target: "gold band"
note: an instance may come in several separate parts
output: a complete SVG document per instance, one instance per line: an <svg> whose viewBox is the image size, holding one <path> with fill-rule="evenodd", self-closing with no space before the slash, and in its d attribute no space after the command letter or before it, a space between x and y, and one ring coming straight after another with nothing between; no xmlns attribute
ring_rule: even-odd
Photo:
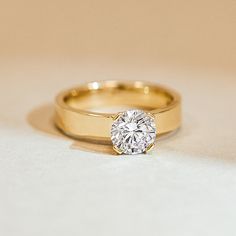
<svg viewBox="0 0 236 236"><path fill-rule="evenodd" d="M166 133L177 129L181 123L181 102L180 95L176 92L170 89L157 85L149 83L137 81L133 82L111 81L105 81L101 82L92 82L60 93L56 98L55 121L56 126L66 134L74 138L110 142L110 132L113 121L117 114L113 113L108 113L92 112L93 109L103 108L105 106L127 106L136 108L140 108L148 112L154 116L158 134Z"/></svg>

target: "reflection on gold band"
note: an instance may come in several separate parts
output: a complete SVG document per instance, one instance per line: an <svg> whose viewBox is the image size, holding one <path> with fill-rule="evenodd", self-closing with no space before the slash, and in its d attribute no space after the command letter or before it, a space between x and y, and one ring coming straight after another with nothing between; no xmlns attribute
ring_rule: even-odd
<svg viewBox="0 0 236 236"><path fill-rule="evenodd" d="M114 117L118 114L114 113L106 113L94 112L94 109L98 110L105 107L123 106L127 106L131 108L138 108L146 111L152 114L155 118L158 134L166 133L177 129L181 123L181 100L179 94L174 91L159 85L137 81L133 82L111 81L104 81L102 82L92 82L63 92L58 95L56 99L55 122L58 128L71 137L104 142L110 141L110 130Z"/></svg>

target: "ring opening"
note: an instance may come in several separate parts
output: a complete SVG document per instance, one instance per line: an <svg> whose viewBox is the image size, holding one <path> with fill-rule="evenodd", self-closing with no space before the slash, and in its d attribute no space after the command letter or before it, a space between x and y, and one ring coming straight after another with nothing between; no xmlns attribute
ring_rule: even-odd
<svg viewBox="0 0 236 236"><path fill-rule="evenodd" d="M167 90L157 86L149 85L145 84L141 82L127 83L113 83L109 80L109 84L105 83L100 83L96 82L90 83L86 86L71 90L64 98L64 102L70 107L74 109L90 111L106 111L123 110L129 108L136 108L143 109L148 111L160 108L166 107L174 101L174 97Z"/></svg>

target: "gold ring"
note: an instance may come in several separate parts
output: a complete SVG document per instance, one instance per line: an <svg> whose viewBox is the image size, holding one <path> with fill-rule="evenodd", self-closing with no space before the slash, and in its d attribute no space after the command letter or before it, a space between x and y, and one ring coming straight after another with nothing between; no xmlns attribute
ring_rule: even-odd
<svg viewBox="0 0 236 236"><path fill-rule="evenodd" d="M120 154L133 154L146 153L154 146L157 136L176 130L181 124L181 99L179 94L171 89L158 85L150 83L138 81L131 82L121 81L103 81L101 82L91 82L60 93L56 98L55 105L55 124L63 133L73 138L96 142L103 142L112 144L115 151ZM118 106L124 106L133 108L120 112L102 112L97 110L106 107L116 107Z"/></svg>

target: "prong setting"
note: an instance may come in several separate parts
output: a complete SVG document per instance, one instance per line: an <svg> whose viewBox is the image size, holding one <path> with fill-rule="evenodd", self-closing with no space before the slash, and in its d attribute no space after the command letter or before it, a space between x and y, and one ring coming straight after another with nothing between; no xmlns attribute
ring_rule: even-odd
<svg viewBox="0 0 236 236"><path fill-rule="evenodd" d="M150 144L147 148L145 152L146 153L150 152L154 147L155 145L155 143L151 143L153 144Z"/></svg>
<svg viewBox="0 0 236 236"><path fill-rule="evenodd" d="M111 132L111 140L113 144L115 151L120 154L136 154L145 153L151 149L154 145L156 138L156 128L154 116L141 110L129 110L118 114L114 117L114 121L112 125Z"/></svg>
<svg viewBox="0 0 236 236"><path fill-rule="evenodd" d="M118 119L121 113L120 112L112 116L112 118L114 121Z"/></svg>
<svg viewBox="0 0 236 236"><path fill-rule="evenodd" d="M123 153L120 149L115 146L113 146L113 150L118 154L122 154Z"/></svg>

